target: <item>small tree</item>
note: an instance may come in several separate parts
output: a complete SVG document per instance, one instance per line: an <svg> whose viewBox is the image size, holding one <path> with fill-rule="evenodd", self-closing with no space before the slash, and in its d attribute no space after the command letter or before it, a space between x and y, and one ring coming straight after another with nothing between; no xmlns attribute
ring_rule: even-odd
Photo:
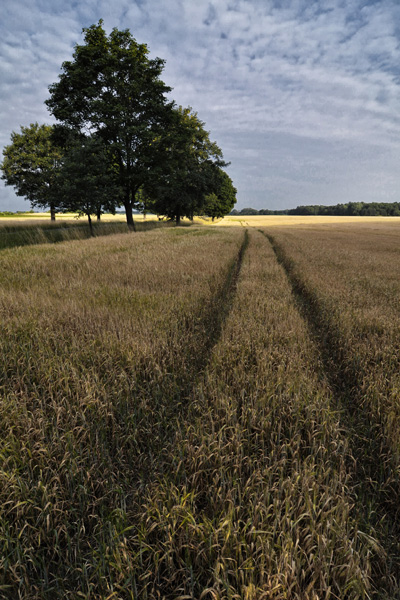
<svg viewBox="0 0 400 600"><path fill-rule="evenodd" d="M52 137L53 127L48 125L34 123L27 127L21 126L21 133L11 132L11 144L5 147L3 151L4 158L1 167L3 173L2 178L7 185L14 187L18 196L22 196L28 199L33 207L49 208L51 213L51 220L55 221L55 213L58 206L58 200L54 185L63 155L61 148L55 145Z"/></svg>
<svg viewBox="0 0 400 600"><path fill-rule="evenodd" d="M146 219L146 216L152 206L152 199L148 195L143 185L136 193L136 208L143 214L143 218Z"/></svg>
<svg viewBox="0 0 400 600"><path fill-rule="evenodd" d="M164 140L163 159L151 183L146 186L149 195L153 200L153 208L155 212L176 220L178 226L182 217L192 218L196 214L201 214L207 194L212 192L215 173L215 168L226 165L223 160L222 152L215 142L210 141L209 134L204 128L204 124L190 108L180 108L173 110L173 117L168 133L168 137Z"/></svg>
<svg viewBox="0 0 400 600"><path fill-rule="evenodd" d="M119 185L117 176L106 147L101 140L95 137L89 137L74 141L66 151L62 165L58 172L56 187L62 210L84 214L88 217L89 226L93 236L92 215L96 214L99 221L99 215L103 212L114 212L121 199L121 189Z"/></svg>
<svg viewBox="0 0 400 600"><path fill-rule="evenodd" d="M212 221L216 218L221 218L231 212L236 202L236 195L237 191L233 184L231 179L228 174L224 172L220 167L215 170L213 186L215 191L205 197L204 212L205 215L212 217Z"/></svg>

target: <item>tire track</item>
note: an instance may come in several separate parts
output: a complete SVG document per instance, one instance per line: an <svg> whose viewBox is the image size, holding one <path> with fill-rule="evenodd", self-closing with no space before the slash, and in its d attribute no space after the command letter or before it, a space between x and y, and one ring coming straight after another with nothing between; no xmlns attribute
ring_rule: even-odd
<svg viewBox="0 0 400 600"><path fill-rule="evenodd" d="M160 390L155 393L161 400L159 407L162 412L162 419L155 424L150 437L144 441L142 448L142 454L149 454L151 465L147 465L141 472L142 483L146 484L155 478L157 472L168 470L168 454L170 445L174 443L176 433L180 426L187 416L190 407L190 403L211 359L214 346L218 343L225 322L230 312L236 293L237 285L244 257L249 241L249 236L246 228L238 253L231 264L223 283L201 311L190 341L191 349L196 348L196 352L189 350L184 359L182 366L181 373L176 374L176 365L173 361L165 367L166 377L164 393L162 381ZM171 377L175 391L171 394ZM156 452L154 440L158 440ZM152 391L148 392L144 391L152 396Z"/></svg>
<svg viewBox="0 0 400 600"><path fill-rule="evenodd" d="M353 483L356 507L362 527L373 537L377 539L385 552L385 556L377 556L372 566L377 593L377 598L393 599L400 598L400 482L393 472L392 454L379 429L379 424L370 421L367 412L362 408L361 375L355 366L347 360L351 349L344 347L344 342L339 331L327 318L319 300L297 271L295 262L287 255L284 249L270 233L260 230L266 236L274 251L278 262L284 269L292 290L299 312L307 325L311 336L316 343L321 359L321 375L329 384L338 407L343 429L349 440L355 462L348 465Z"/></svg>
<svg viewBox="0 0 400 600"><path fill-rule="evenodd" d="M239 278L244 256L249 243L249 237L247 228L244 233L243 240L237 256L230 269L223 285L219 292L211 301L208 310L208 332L207 342L205 346L205 355L201 361L200 370L204 370L208 363L209 359L209 355L213 348L218 342L221 335L222 329L231 309L236 292ZM215 308L217 305L217 311Z"/></svg>
<svg viewBox="0 0 400 600"><path fill-rule="evenodd" d="M198 352L196 355L189 358L187 370L189 373L188 381L182 382L181 395L182 399L188 401L191 397L209 363L212 351L214 347L219 341L224 324L230 312L236 293L236 291L244 256L249 243L249 237L247 228L244 233L243 240L236 257L229 268L227 275L223 284L214 296L212 297L204 311L201 322L198 327L197 336L199 337Z"/></svg>

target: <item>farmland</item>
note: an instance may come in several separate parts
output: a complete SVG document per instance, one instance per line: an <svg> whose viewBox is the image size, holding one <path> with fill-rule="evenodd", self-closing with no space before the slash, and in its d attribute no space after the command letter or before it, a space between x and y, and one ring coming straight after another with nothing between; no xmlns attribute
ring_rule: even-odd
<svg viewBox="0 0 400 600"><path fill-rule="evenodd" d="M34 214L0 218L0 249L47 243L86 239L92 237L122 233L128 233L126 222L121 215L104 215L100 222L95 221L90 229L86 220L72 215L57 215L56 222L51 222L48 215L37 213ZM141 216L136 222L136 229L140 231L160 226L168 226L170 223L158 223L156 217L145 219Z"/></svg>
<svg viewBox="0 0 400 600"><path fill-rule="evenodd" d="M167 227L74 240L0 250L0 430L0 597L15 599L84 599L337 600L400 598L400 448L399 369L400 228L397 218L390 219L268 218L227 218L213 226Z"/></svg>

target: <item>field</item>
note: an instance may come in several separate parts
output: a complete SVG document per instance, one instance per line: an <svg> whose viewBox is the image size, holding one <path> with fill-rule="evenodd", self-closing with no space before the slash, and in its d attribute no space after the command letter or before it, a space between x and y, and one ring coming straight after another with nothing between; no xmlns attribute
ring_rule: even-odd
<svg viewBox="0 0 400 600"><path fill-rule="evenodd" d="M14 223L18 222L24 224L35 222L42 223L47 221L50 222L50 213L30 212L25 213L21 212L22 213L16 213L12 216L0 216L0 225L4 223ZM56 213L56 221L63 221L80 222L88 220L85 216L80 216L76 213ZM114 215L110 214L106 214L101 217L101 221L114 222L125 221L124 214L118 214ZM142 215L137 215L139 219L143 219Z"/></svg>
<svg viewBox="0 0 400 600"><path fill-rule="evenodd" d="M335 227L344 227L348 228L352 225L356 225L357 229L383 226L391 228L395 226L396 230L400 225L400 217L368 217L334 216L299 216L295 215L247 216L229 216L229 215L215 223L220 226L233 226L254 227L258 228L263 227L297 227L300 225L304 227L326 227L330 228Z"/></svg>
<svg viewBox="0 0 400 600"><path fill-rule="evenodd" d="M119 233L128 233L128 229L123 215L103 215L101 222L93 220L91 230L86 219L70 214L58 214L55 222L51 222L49 214L39 213L31 214L27 213L11 217L0 217L0 249L47 243L62 242ZM141 214L135 221L135 227L140 231L147 230L161 226L169 226L172 224L165 222L159 223L155 216L149 216L145 220Z"/></svg>
<svg viewBox="0 0 400 600"><path fill-rule="evenodd" d="M358 218L356 222L330 218L232 217L211 226L161 227L140 231L0 250L0 442L0 597L9 599L164 600L347 600L400 598L400 222L396 219ZM226 227L234 218L240 226Z"/></svg>

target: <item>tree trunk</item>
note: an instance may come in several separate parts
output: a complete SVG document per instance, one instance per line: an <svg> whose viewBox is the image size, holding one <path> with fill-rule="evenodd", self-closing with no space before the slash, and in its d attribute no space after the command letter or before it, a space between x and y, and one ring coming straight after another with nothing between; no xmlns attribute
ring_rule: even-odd
<svg viewBox="0 0 400 600"><path fill-rule="evenodd" d="M181 217L180 213L177 213L176 216L176 225L179 226L181 225Z"/></svg>
<svg viewBox="0 0 400 600"><path fill-rule="evenodd" d="M132 207L130 203L125 203L124 206L125 207L127 224L129 229L136 232L136 228L134 223L132 211Z"/></svg>
<svg viewBox="0 0 400 600"><path fill-rule="evenodd" d="M88 220L90 232L91 236L94 237L94 233L93 228L92 221L90 213L88 213L87 216L88 216Z"/></svg>
<svg viewBox="0 0 400 600"><path fill-rule="evenodd" d="M55 212L55 208L53 204L50 204L50 210L51 220L53 223L56 219Z"/></svg>
<svg viewBox="0 0 400 600"><path fill-rule="evenodd" d="M98 208L97 211L97 221L99 222L101 219L101 208Z"/></svg>

